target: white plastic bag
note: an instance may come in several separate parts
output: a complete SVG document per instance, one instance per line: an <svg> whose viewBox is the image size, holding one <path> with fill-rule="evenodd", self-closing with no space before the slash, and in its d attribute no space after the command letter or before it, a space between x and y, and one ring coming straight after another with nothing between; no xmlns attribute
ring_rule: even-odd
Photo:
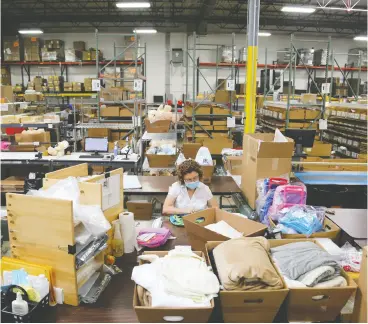
<svg viewBox="0 0 368 324"><path fill-rule="evenodd" d="M186 159L183 153L180 153L176 161L175 165L178 166L183 162L186 160Z"/></svg>
<svg viewBox="0 0 368 324"><path fill-rule="evenodd" d="M81 221L89 233L90 232L93 236L98 237L105 233L111 229L111 225L106 219L104 215L100 206L96 205L82 205L76 204L74 208L75 212L76 220Z"/></svg>
<svg viewBox="0 0 368 324"><path fill-rule="evenodd" d="M202 146L199 149L196 156L195 161L201 165L208 166L212 166L213 164L211 153L207 147Z"/></svg>

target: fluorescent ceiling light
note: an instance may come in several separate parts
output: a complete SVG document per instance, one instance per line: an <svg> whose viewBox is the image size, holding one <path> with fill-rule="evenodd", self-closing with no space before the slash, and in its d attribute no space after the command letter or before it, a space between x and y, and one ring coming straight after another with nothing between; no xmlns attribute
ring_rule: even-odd
<svg viewBox="0 0 368 324"><path fill-rule="evenodd" d="M150 8L150 3L148 2L119 2L115 5L119 8Z"/></svg>
<svg viewBox="0 0 368 324"><path fill-rule="evenodd" d="M155 29L136 29L132 31L139 34L153 34L157 33L157 30Z"/></svg>
<svg viewBox="0 0 368 324"><path fill-rule="evenodd" d="M361 41L368 41L368 36L358 36L354 37L354 40Z"/></svg>
<svg viewBox="0 0 368 324"><path fill-rule="evenodd" d="M301 13L312 13L317 9L310 7L299 7L289 6L285 6L280 10L284 12Z"/></svg>
<svg viewBox="0 0 368 324"><path fill-rule="evenodd" d="M271 36L271 33L267 32L260 32L259 31L258 36L262 36L266 37Z"/></svg>
<svg viewBox="0 0 368 324"><path fill-rule="evenodd" d="M17 31L21 34L43 34L43 31L39 29L21 29L23 30L19 30Z"/></svg>

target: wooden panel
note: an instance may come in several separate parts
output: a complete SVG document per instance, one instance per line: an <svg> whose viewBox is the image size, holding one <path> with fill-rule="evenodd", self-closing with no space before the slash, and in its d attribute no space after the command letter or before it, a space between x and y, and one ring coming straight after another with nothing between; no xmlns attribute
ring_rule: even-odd
<svg viewBox="0 0 368 324"><path fill-rule="evenodd" d="M97 205L102 206L102 184L93 183L79 182L78 185L79 185L80 193L80 204L85 205ZM43 179L43 189L48 189L62 179Z"/></svg>
<svg viewBox="0 0 368 324"><path fill-rule="evenodd" d="M7 209L9 221L10 243L13 256L22 260L51 266L53 270L53 281L56 287L63 288L64 291L65 303L71 305L78 305L78 296L75 265L75 256L67 253L68 245L75 245L72 201L63 200L38 197L15 194L7 194Z"/></svg>
<svg viewBox="0 0 368 324"><path fill-rule="evenodd" d="M69 176L80 177L88 176L88 163L83 163L81 164L65 168L52 172L46 173L45 177L49 179L63 179L69 177Z"/></svg>

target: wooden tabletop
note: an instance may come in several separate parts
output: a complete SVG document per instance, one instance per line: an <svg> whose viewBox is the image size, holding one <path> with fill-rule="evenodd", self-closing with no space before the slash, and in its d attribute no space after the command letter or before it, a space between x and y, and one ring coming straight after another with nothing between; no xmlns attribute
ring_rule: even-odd
<svg viewBox="0 0 368 324"><path fill-rule="evenodd" d="M156 194L167 195L169 188L174 182L178 181L178 178L174 176L137 176L142 186L142 189L124 189L124 193L127 194L145 195L150 194ZM237 193L240 193L241 191L239 187L231 176L213 176L210 184L208 184L213 194L217 195Z"/></svg>
<svg viewBox="0 0 368 324"><path fill-rule="evenodd" d="M335 215L325 214L331 220L353 239L367 239L367 209L342 209L336 208L338 209L331 209L335 211Z"/></svg>

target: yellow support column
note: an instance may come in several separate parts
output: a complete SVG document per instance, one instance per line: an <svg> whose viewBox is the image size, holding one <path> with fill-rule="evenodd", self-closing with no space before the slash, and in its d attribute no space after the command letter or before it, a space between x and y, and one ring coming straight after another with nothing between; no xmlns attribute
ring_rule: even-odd
<svg viewBox="0 0 368 324"><path fill-rule="evenodd" d="M258 49L259 16L260 12L260 0L248 0L248 31L247 29L248 36L247 61L247 69L246 73L247 77L246 81L245 108L245 116L244 133L254 133L256 126L256 79L257 71Z"/></svg>

